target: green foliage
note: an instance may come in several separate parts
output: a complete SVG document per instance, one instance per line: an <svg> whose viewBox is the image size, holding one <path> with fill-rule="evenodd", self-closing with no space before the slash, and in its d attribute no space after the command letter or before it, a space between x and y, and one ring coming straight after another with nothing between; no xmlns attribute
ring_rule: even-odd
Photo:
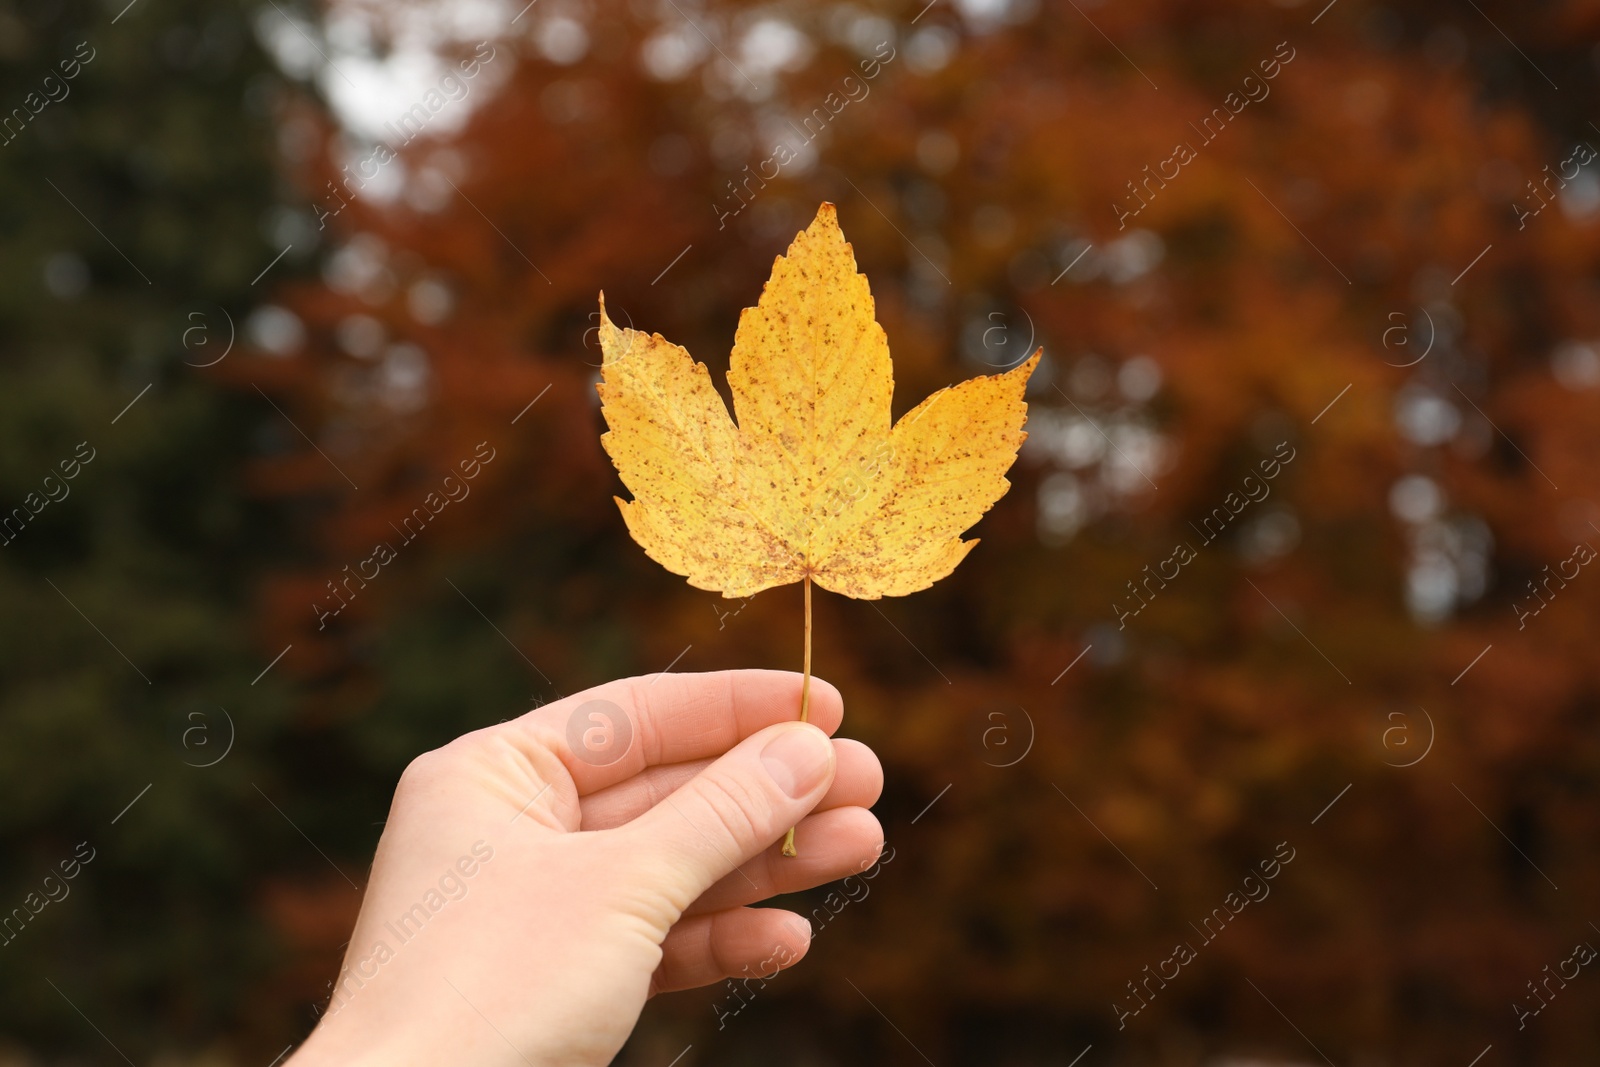
<svg viewBox="0 0 1600 1067"><path fill-rule="evenodd" d="M99 1056L109 1051L84 1016L129 1053L200 1044L239 1019L238 1007L275 952L254 908L263 872L295 864L305 845L250 785L275 782L266 762L286 725L279 678L250 683L268 662L252 633L253 574L286 540L275 510L248 494L241 472L256 451L266 409L254 395L221 388L207 368L261 295L249 284L277 251L267 235L275 198L269 105L279 85L239 7L194 0L145 0L127 9L88 2L0 5L0 107L23 107L51 75L52 101L0 147L0 506L12 521L0 557L0 917L61 891L0 947L0 1031L34 1048ZM59 867L85 841L95 858L63 884ZM204 769L227 745L230 717L238 736L227 759ZM67 81L60 63L92 55Z"/></svg>

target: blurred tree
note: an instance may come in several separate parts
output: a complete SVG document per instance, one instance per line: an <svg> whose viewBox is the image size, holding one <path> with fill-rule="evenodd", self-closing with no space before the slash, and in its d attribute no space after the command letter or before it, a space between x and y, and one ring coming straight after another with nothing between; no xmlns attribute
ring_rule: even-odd
<svg viewBox="0 0 1600 1067"><path fill-rule="evenodd" d="M258 918L265 877L323 864L252 786L276 783L265 761L287 728L280 674L253 682L271 658L252 624L255 574L267 557L290 558L277 502L248 496L241 473L252 456L282 448L293 432L257 395L218 388L214 377L243 346L257 278L280 251L270 116L282 80L256 43L245 8L182 0L137 3L0 3L0 353L0 601L0 854L0 1032L26 1046L72 1057L107 1055L106 1039L146 1063L159 1048L196 1048L251 1022L254 992L277 956L277 930ZM298 253L273 267L278 276L293 271Z"/></svg>
<svg viewBox="0 0 1600 1067"><path fill-rule="evenodd" d="M879 748L891 770L882 810L897 857L798 973L781 979L721 1035L715 996L683 995L637 1039L639 1064L693 1043L703 1062L802 1062L859 1043L861 1062L917 1059L875 1006L937 1063L1074 1054L1088 1041L1134 1063L1261 1047L1307 1055L1262 991L1330 1055L1474 1054L1489 1040L1533 1055L1592 1046L1597 985L1521 1034L1509 1004L1588 930L1581 902L1594 890L1595 667L1580 645L1600 598L1587 585L1564 592L1534 643L1507 606L1542 564L1566 557L1595 511L1572 494L1593 493L1597 191L1592 168L1524 229L1512 204L1588 130L1542 101L1541 66L1592 86L1588 57L1564 42L1576 9L1506 16L1537 62L1469 12L1149 3L1045 14L1022 2L873 10L539 4L496 40L498 92L475 97L463 129L405 145L386 196L353 199L326 280L294 294L310 343L280 385L360 485L321 526L325 559L276 585L277 640L314 643L324 657L314 707L388 781L417 749L618 673L797 663L798 601L783 591L728 605L659 572L627 540L609 497L620 489L595 441L593 303L602 286L618 318L663 333L721 372L739 307L753 303L769 262L824 198L837 201L894 347L901 401L1046 345L1018 488L977 528L985 543L950 581L908 603L819 602L818 669L847 693L850 732ZM498 455L474 487L321 633L311 603L344 564L364 557L479 440ZM1195 927L1282 843L1296 857L1235 925L1210 940ZM398 40L429 5L347 6L378 43ZM1131 989L1186 939L1199 953L1141 1014ZM327 127L332 152L307 171L306 189L322 189L366 149ZM308 454L277 462L302 492L338 492L340 475ZM1195 553L1172 577L1175 542Z"/></svg>
<svg viewBox="0 0 1600 1067"><path fill-rule="evenodd" d="M646 560L622 530L593 396L597 289L619 320L666 334L721 373L738 313L820 199L837 202L894 349L902 408L936 387L1047 347L1017 487L975 530L985 542L950 580L908 602L818 601L817 668L846 692L849 731L883 753L891 780L880 809L896 852L864 901L818 916L813 958L719 1027L716 992L678 995L648 1017L629 1062L723 1062L1068 1060L1090 1041L1107 1061L1186 1062L1228 1053L1310 1054L1277 1009L1331 1057L1472 1057L1488 1042L1530 1063L1593 1048L1600 984L1575 982L1526 1030L1510 1006L1586 932L1595 885L1596 665L1582 644L1600 602L1592 580L1573 578L1523 630L1512 608L1593 523L1599 190L1592 167L1549 187L1589 120L1555 102L1593 89L1593 15L1567 3L1486 16L1439 6L1139 2L1046 12L1020 0L887 8L542 2L482 25L430 3L347 2L316 27L274 22L281 62L320 72L325 95L346 96L319 54L365 63L427 43L454 64L478 62L467 92L416 90L429 122L390 160L303 94L279 112L281 156L335 242L320 279L289 285L248 351L216 367L251 403L184 463L222 463L262 388L317 445L304 448L282 420L252 483L284 503L310 544L263 589L266 652L294 645L272 676L297 680L294 728L279 735L269 778L208 778L283 788L296 824L353 873L400 767L420 749L614 675L798 663L799 593L778 589L740 606L691 589ZM235 819L296 849L230 857L232 879L278 861L281 874L256 896L293 951L256 989L261 1032L294 1034L337 965L350 889L259 803ZM147 671L203 645L111 614L170 598L77 601ZM1212 938L1198 929L1260 863L1294 849L1269 891ZM57 744L105 735L150 693L124 677ZM404 520L480 447L490 451L468 494L419 526ZM111 236L147 271L167 245L132 224L153 200L132 195ZM108 752L84 826L144 782ZM1166 986L1148 978L1183 940L1198 952ZM344 584L380 541L396 550L377 578ZM135 293L109 249L88 242L80 254ZM78 617L13 575L63 631ZM252 248L230 294L290 238ZM196 803L164 814L175 828L216 813ZM6 645L32 669L38 634ZM264 179L248 170L212 208Z"/></svg>
<svg viewBox="0 0 1600 1067"><path fill-rule="evenodd" d="M418 749L619 673L797 663L799 601L784 590L730 605L660 572L625 538L593 400L595 294L602 286L616 317L681 342L720 375L739 308L754 302L769 262L824 198L837 201L894 348L901 401L1046 345L1018 487L977 529L985 543L949 581L909 602L819 601L818 669L847 693L849 731L883 752L891 776L882 811L897 857L799 972L777 981L720 1034L714 993L678 996L635 1041L642 1064L694 1042L698 1062L803 1062L857 1046L859 1062L919 1061L875 1007L936 1063L1072 1056L1088 1041L1129 1062L1177 1062L1254 1047L1308 1055L1273 1004L1332 1056L1474 1055L1488 1041L1537 1057L1593 1047L1600 987L1590 983L1522 1033L1510 1005L1579 939L1600 872L1582 844L1596 834L1595 663L1581 648L1600 596L1580 580L1527 635L1508 605L1545 563L1565 559L1594 516L1595 287L1600 188L1589 168L1523 228L1513 204L1579 141L1600 136L1543 99L1545 66L1574 88L1594 84L1575 6L1505 16L1533 60L1472 14L1345 3L1334 8L1146 4L1045 14L1022 2L873 10L539 4L495 41L496 92L477 90L463 128L405 145L386 191L342 206L326 282L292 294L310 340L277 385L356 484L308 453L274 460L267 478L339 503L320 527L322 559L275 583L276 640L318 649L312 712L385 783ZM403 548L393 529L480 440L496 450L470 496ZM1214 943L1195 927L1282 843L1296 858ZM325 584L382 540L399 558L322 631L313 600L335 608ZM339 17L364 22L379 55L432 8L347 3ZM329 126L303 186L314 196L371 148ZM1199 953L1141 1014L1130 987L1171 956L1178 940ZM1175 542L1195 552L1172 578Z"/></svg>

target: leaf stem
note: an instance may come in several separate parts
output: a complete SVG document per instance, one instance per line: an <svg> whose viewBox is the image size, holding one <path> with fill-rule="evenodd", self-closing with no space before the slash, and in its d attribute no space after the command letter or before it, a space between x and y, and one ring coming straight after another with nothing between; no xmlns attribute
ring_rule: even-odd
<svg viewBox="0 0 1600 1067"><path fill-rule="evenodd" d="M803 676L799 721L808 722L811 671L813 614L812 609L811 577L808 571L804 576L804 631ZM795 857L797 853L794 842L794 828L791 826L785 837L781 853L787 857Z"/></svg>

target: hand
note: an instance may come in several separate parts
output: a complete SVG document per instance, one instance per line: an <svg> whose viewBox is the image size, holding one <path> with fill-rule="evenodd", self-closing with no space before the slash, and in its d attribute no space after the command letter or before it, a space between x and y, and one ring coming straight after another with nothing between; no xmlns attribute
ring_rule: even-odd
<svg viewBox="0 0 1600 1067"><path fill-rule="evenodd" d="M856 873L873 863L883 847L882 829L868 809L882 791L882 769L870 749L854 741L827 739L843 718L840 694L826 682L811 680L810 725L797 723L802 678L787 672L744 670L696 675L668 674L611 682L461 738L412 762L400 779L349 947L326 1014L289 1067L371 1064L476 1067L545 1067L608 1064L622 1046L650 995L773 970L805 955L810 925L792 912L747 905ZM793 824L799 856L781 857L777 842Z"/></svg>

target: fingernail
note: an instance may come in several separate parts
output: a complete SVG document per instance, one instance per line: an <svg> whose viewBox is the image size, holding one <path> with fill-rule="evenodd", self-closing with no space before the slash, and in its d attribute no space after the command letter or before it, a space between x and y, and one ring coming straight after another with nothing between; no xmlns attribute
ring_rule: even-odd
<svg viewBox="0 0 1600 1067"><path fill-rule="evenodd" d="M826 777L832 757L832 744L822 732L813 727L787 729L767 743L761 754L762 763L774 782L790 797L799 798L813 791Z"/></svg>

